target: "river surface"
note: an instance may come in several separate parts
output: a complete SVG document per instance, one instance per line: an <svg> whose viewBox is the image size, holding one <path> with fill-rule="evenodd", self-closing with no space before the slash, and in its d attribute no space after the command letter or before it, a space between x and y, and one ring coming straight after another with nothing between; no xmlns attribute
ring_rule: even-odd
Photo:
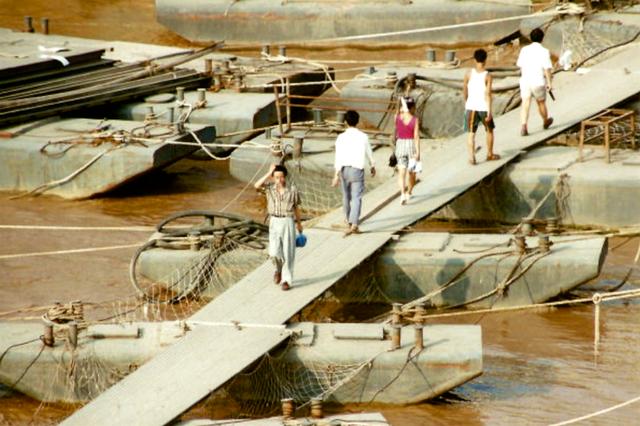
<svg viewBox="0 0 640 426"><path fill-rule="evenodd" d="M606 304L602 311L602 338L597 355L594 350L594 313L592 305L541 311L473 316L448 322L481 324L483 333L485 374L437 400L405 407L376 406L341 406L340 411L380 410L393 425L522 424L548 424L580 416L640 396L640 307L637 303ZM191 209L226 210L261 220L264 214L264 204L252 189L230 177L227 163L184 160L164 171L150 176L109 197L80 201L67 201L47 196L9 200L9 194L0 194L0 224L87 226L151 226L173 212ZM121 298L133 293L128 277L128 264L135 247L101 252L0 260L0 314L77 299L92 303ZM190 44L155 22L153 0L67 0L63 2L32 0L23 2L0 0L0 26L21 29L23 15L51 18L51 32L76 36L186 46ZM0 230L0 255L142 243L149 236L149 232ZM0 424L54 424L72 412L72 407L40 403L0 388ZM609 255L598 283L605 285L615 284L631 269L630 283L640 281L640 266L632 264L640 240L615 238L610 241ZM640 402L596 418L582 424L638 424ZM296 51L297 55L309 57L371 59L378 57L380 52L343 49L316 51ZM422 58L424 47L383 52L390 59ZM423 227L430 230L465 231L460 224L430 222ZM27 310L7 315L13 318L33 315Z"/></svg>

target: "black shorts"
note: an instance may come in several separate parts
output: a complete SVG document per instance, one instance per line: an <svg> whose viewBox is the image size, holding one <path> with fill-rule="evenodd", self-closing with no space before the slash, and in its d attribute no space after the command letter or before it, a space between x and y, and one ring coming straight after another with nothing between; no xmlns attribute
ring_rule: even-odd
<svg viewBox="0 0 640 426"><path fill-rule="evenodd" d="M488 113L485 111L479 111L465 110L464 127L464 132L470 132L475 133L477 130L479 124L482 123L486 131L487 130L492 130L496 127L492 118L488 123L486 120Z"/></svg>

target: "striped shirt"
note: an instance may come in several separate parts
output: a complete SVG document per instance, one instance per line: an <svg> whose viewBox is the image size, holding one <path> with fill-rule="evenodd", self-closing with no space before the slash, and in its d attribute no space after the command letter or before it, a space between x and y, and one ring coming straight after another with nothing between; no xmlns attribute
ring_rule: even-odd
<svg viewBox="0 0 640 426"><path fill-rule="evenodd" d="M265 185L264 190L267 200L267 209L270 216L281 217L290 217L294 216L294 211L295 207L299 206L301 202L299 193L295 185L288 185L284 187L283 193L280 193L274 183Z"/></svg>

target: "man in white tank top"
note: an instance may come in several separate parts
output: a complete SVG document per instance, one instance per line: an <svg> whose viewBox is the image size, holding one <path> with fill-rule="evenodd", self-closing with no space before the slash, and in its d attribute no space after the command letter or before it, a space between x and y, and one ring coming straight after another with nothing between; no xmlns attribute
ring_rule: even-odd
<svg viewBox="0 0 640 426"><path fill-rule="evenodd" d="M468 142L469 162L472 166L476 164L475 153L475 134L480 123L484 126L486 134L487 152L486 160L489 161L500 159L499 155L493 153L493 148L494 136L493 131L495 127L492 115L492 78L485 67L487 52L483 49L479 49L474 52L475 67L466 74L464 80L465 117L464 118L464 129L468 134Z"/></svg>

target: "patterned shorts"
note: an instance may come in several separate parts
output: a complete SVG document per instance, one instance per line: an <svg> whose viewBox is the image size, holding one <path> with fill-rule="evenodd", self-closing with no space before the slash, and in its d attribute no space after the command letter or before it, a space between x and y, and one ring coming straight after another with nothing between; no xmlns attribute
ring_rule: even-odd
<svg viewBox="0 0 640 426"><path fill-rule="evenodd" d="M485 111L479 111L465 110L464 129L465 132L470 132L475 133L477 130L480 123L482 123L486 131L495 129L495 125L492 118L488 123L486 120L488 113Z"/></svg>
<svg viewBox="0 0 640 426"><path fill-rule="evenodd" d="M396 142L395 153L397 160L397 167L407 168L409 163L409 159L414 157L416 155L416 151L413 139L397 139Z"/></svg>

